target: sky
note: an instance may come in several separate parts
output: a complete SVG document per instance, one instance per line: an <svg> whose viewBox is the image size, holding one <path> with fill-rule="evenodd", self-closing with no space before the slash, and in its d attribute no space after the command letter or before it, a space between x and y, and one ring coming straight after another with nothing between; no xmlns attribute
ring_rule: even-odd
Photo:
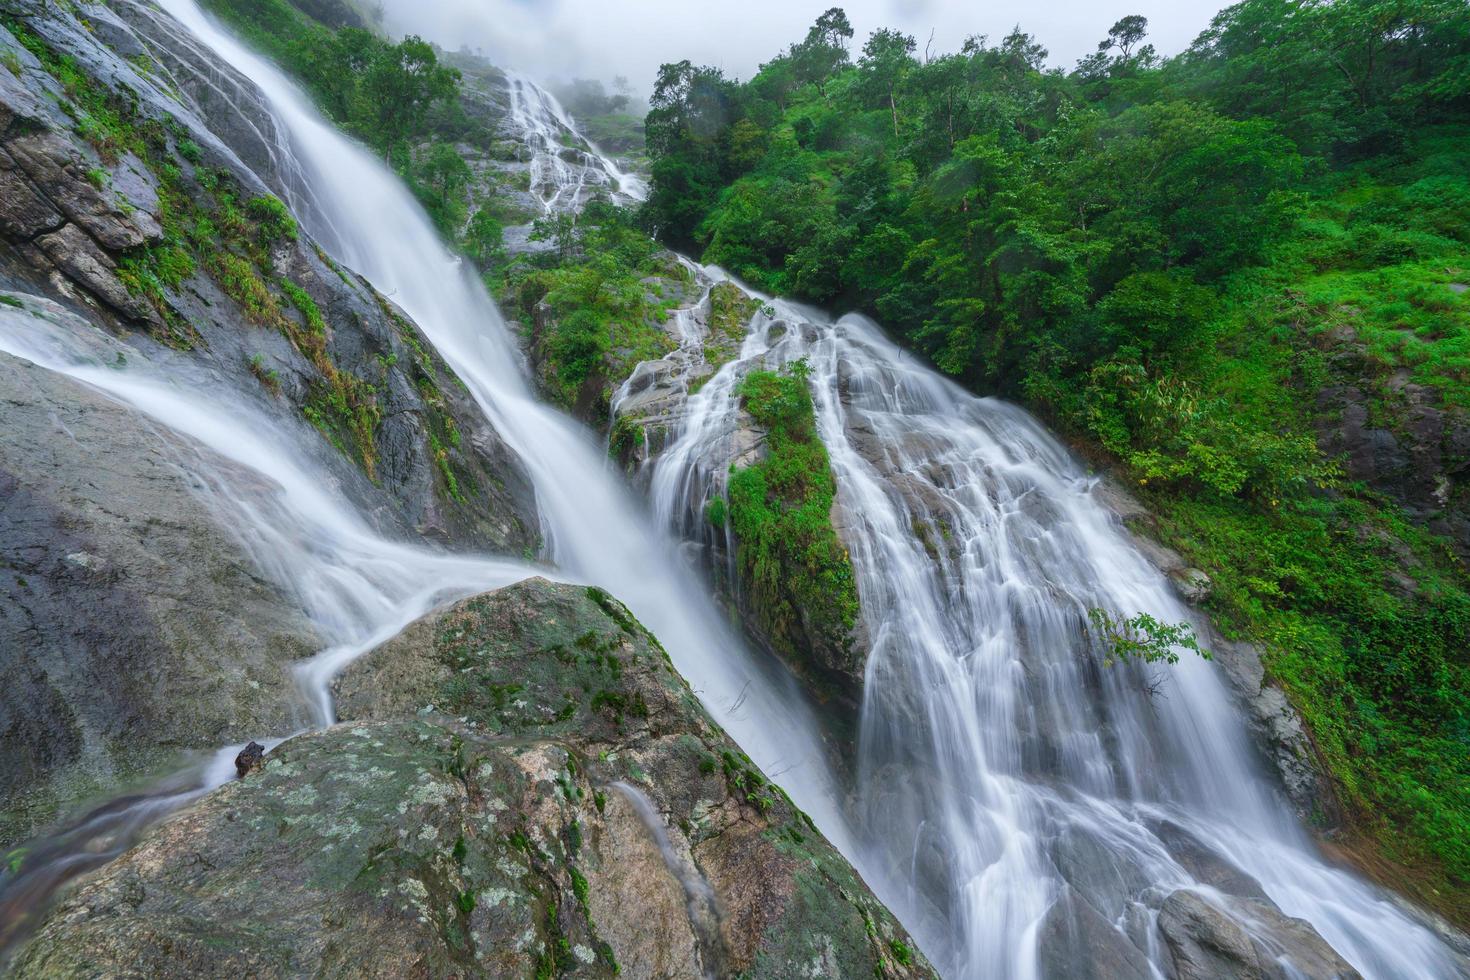
<svg viewBox="0 0 1470 980"><path fill-rule="evenodd" d="M796 41L834 0L448 0L376 0L384 7L386 28L395 34L417 33L447 49L478 49L494 62L547 82L572 78L628 78L639 95L647 96L660 63L687 59L723 69L727 75L744 79L791 42ZM846 0L835 0L847 12L856 32L854 50L877 27L898 28L917 37L921 54L932 33L934 53L955 51L970 34L986 34L996 42L1018 23L1049 49L1051 65L1069 68L1092 50L1114 22L1129 13L1148 17L1151 41L1161 54L1175 54L1188 45L1227 0Z"/></svg>

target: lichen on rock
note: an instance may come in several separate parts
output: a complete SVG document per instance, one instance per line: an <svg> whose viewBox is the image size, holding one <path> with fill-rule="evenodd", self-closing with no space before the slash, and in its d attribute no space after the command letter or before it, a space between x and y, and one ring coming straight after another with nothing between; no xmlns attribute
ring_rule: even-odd
<svg viewBox="0 0 1470 980"><path fill-rule="evenodd" d="M287 742L269 754L263 769L212 794L168 823L58 906L15 965L20 978L99 970L159 976L345 974L369 976L932 976L907 934L811 823L714 724L653 637L607 592L532 579L429 615L350 668L337 684L341 725ZM706 886L713 901L704 907L690 897Z"/></svg>

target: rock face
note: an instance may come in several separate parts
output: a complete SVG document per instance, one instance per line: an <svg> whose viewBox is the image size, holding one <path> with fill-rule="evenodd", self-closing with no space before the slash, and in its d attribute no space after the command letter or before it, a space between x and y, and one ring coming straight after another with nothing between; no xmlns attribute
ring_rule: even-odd
<svg viewBox="0 0 1470 980"><path fill-rule="evenodd" d="M512 552L539 547L533 492L518 462L408 317L361 278L338 264L270 196L284 197L292 175L277 171L276 129L252 83L206 57L183 29L155 7L125 0L112 7L6 0L0 43L18 59L19 72L0 71L0 288L43 294L161 358L177 350L274 414L321 430L314 448L349 496L386 531Z"/></svg>
<svg viewBox="0 0 1470 980"><path fill-rule="evenodd" d="M1447 404L1438 390L1412 382L1407 371L1384 374L1354 330L1345 326L1321 333L1315 340L1325 353L1331 382L1318 392L1317 444L1326 455L1341 459L1348 479L1365 483L1399 503L1411 517L1435 533L1449 537L1461 558L1470 560L1470 415L1462 408Z"/></svg>
<svg viewBox="0 0 1470 980"><path fill-rule="evenodd" d="M320 648L313 629L292 601L260 577L247 554L192 492L180 464L195 452L90 388L0 353L0 417L5 421L0 453L0 662L7 680L0 688L0 737L6 762L0 766L0 844L28 836L65 804L157 769L183 748L222 744L264 731L290 730L301 718L289 663ZM0 331L25 329L25 316L0 306Z"/></svg>
<svg viewBox="0 0 1470 980"><path fill-rule="evenodd" d="M341 726L287 742L268 755L262 770L223 788L184 812L57 907L14 967L18 977L94 972L158 976L241 975L751 977L907 977L933 974L906 934L835 851L714 725L653 639L619 603L600 591L533 580L433 613L351 668L339 682Z"/></svg>
<svg viewBox="0 0 1470 980"><path fill-rule="evenodd" d="M196 42L157 7L123 0L112 6L7 0L0 7L0 44L9 58L0 79L0 331L58 330L104 362L144 360L250 403L299 438L343 495L384 534L509 553L540 547L533 492L523 470L461 385L404 314L315 243L271 194L285 195L271 119L252 83L208 59ZM179 751L296 729L304 719L287 665L322 645L296 605L263 578L238 543L188 490L189 449L84 387L5 358L0 370L5 425L0 450L0 669L8 680L0 693L0 844L30 835L68 806L177 765Z"/></svg>

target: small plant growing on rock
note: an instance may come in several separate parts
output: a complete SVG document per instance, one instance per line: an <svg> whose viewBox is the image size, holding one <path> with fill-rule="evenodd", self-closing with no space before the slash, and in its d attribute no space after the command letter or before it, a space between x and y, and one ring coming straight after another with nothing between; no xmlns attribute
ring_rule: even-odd
<svg viewBox="0 0 1470 980"><path fill-rule="evenodd" d="M283 203L276 196L264 195L252 199L246 203L245 210L247 216L256 223L261 244L269 246L282 241L295 241L298 235L297 223Z"/></svg>
<svg viewBox="0 0 1470 980"><path fill-rule="evenodd" d="M280 378L277 371L266 366L263 355L258 353L251 357L249 364L251 373L273 394L279 393L280 387Z"/></svg>

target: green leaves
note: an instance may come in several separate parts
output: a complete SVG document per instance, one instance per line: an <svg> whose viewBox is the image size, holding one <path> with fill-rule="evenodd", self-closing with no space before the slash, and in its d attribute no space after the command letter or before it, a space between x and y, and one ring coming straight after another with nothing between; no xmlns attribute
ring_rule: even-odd
<svg viewBox="0 0 1470 980"><path fill-rule="evenodd" d="M1105 664L1110 665L1115 661L1139 660L1146 663L1163 662L1172 665L1179 661L1179 650L1191 651L1205 659L1212 659L1209 651L1202 649L1191 625L1187 623L1169 624L1158 620L1149 614L1141 612L1128 619L1119 619L1104 609L1094 607L1088 611L1088 617L1109 651Z"/></svg>

